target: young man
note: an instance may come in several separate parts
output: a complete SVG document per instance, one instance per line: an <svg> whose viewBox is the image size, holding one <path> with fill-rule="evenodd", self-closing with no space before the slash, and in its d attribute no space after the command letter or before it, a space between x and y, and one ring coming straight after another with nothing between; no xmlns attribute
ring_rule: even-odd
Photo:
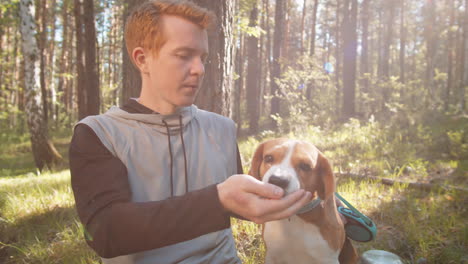
<svg viewBox="0 0 468 264"><path fill-rule="evenodd" d="M193 103L200 88L204 74L204 64L208 52L207 27L212 18L212 14L188 1L166 0L145 2L129 16L125 32L125 38L129 54L142 76L142 87L139 99L131 99L122 107L113 107L104 114L85 118L76 125L70 148L70 163L72 187L74 192L78 214L88 233L87 242L102 258L105 263L240 263L230 228L230 216L235 215L259 223L289 217L309 201L312 195L302 190L284 197L281 189L273 185L263 183L247 175L243 175L236 141L235 125L230 119L197 108Z"/></svg>

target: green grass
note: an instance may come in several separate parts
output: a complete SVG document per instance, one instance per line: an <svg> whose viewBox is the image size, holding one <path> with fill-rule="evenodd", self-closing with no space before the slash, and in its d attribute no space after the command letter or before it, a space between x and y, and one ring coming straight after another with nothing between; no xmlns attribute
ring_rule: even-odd
<svg viewBox="0 0 468 264"><path fill-rule="evenodd" d="M85 243L75 209L66 159L63 164L37 176L29 149L28 137L16 137L12 140L0 142L0 259L0 263L99 263L99 259ZM338 191L357 208L375 220L378 228L377 239L369 243L354 243L360 253L370 249L379 249L393 252L401 256L406 263L416 263L418 259L425 258L430 263L468 263L468 214L466 206L468 199L468 192L439 190L428 192L412 189L405 185L387 186L369 180L359 181L342 177L338 182ZM413 138L410 145L405 135L399 138L377 124L360 124L352 122L345 126L326 131L316 127L310 127L305 134L286 136L308 140L317 145L333 163L336 171L369 172L373 175L412 181L431 182L437 184L455 185L468 188L466 169L466 157L461 146L450 149L447 158L430 159L435 144L426 143L434 139ZM259 226L250 222L233 219L233 231L239 254L244 263L263 263L264 249ZM240 141L240 149L246 172L250 165L250 159L257 145L270 134L266 133L261 139L251 137ZM54 141L59 151L65 158L69 136L59 136Z"/></svg>
<svg viewBox="0 0 468 264"><path fill-rule="evenodd" d="M0 217L0 263L11 263L99 263L96 256L89 250L85 244L75 210L73 196L70 185L70 178L69 171L66 170L54 173L46 173L40 176L30 175L0 178L0 206L1 210Z"/></svg>

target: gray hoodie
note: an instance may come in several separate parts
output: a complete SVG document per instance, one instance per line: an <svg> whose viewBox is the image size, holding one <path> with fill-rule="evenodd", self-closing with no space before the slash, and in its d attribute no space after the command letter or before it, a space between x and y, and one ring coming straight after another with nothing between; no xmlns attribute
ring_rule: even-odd
<svg viewBox="0 0 468 264"><path fill-rule="evenodd" d="M188 192L201 189L212 184L219 183L237 172L236 131L235 126L232 120L216 114L202 110L193 105L188 107L182 108L172 115L148 114L131 114L117 107L113 107L103 115L87 117L80 122L90 126L107 149L124 163L127 169L129 183L132 193L132 202L159 201ZM192 240L152 250L110 259L103 259L104 263L116 264L171 263L240 263L230 228L204 235Z"/></svg>

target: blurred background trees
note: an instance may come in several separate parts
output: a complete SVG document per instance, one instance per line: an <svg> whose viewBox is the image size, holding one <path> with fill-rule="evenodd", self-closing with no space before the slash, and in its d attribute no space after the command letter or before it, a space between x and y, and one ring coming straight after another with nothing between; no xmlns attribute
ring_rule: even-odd
<svg viewBox="0 0 468 264"><path fill-rule="evenodd" d="M269 0L211 1L196 0L199 4L214 11L218 17L217 26L209 32L211 57L208 62L204 88L197 100L198 105L202 108L229 116L236 121L241 134L255 134L267 130L289 132L309 125L330 126L345 123L351 118L386 122L394 119L407 126L435 116L463 116L467 110L466 102L468 82L468 0L400 0L396 1L374 0ZM40 66L39 83L43 118L49 129L70 129L73 124L87 115L101 113L110 107L139 94L140 77L124 52L123 34L125 19L132 7L141 2L137 0L36 0L34 5ZM8 0L0 2L0 123L2 132L26 134L25 60L21 47L19 0Z"/></svg>

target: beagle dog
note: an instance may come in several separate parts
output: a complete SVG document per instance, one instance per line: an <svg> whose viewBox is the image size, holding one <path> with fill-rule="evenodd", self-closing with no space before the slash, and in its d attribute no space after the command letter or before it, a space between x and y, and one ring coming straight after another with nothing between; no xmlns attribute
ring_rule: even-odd
<svg viewBox="0 0 468 264"><path fill-rule="evenodd" d="M307 142L287 139L274 139L265 142L258 146L253 157L249 174L262 181L274 184L284 189L286 195L300 189L312 192L312 201L293 216L287 219L268 222L263 225L262 234L266 249L265 264L272 264L352 264L357 263L359 258L355 249L345 234L344 225L337 210L335 199L335 179L329 162L315 146Z"/></svg>

